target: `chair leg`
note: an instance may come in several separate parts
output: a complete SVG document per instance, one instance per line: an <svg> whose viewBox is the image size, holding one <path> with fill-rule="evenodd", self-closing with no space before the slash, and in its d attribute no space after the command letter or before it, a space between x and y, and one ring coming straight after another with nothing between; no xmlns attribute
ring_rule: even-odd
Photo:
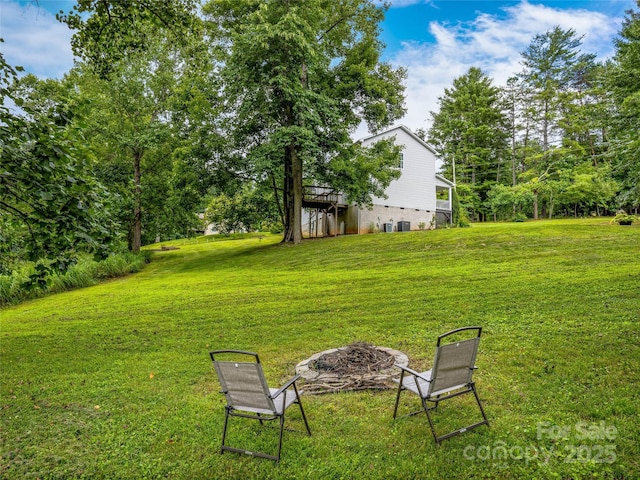
<svg viewBox="0 0 640 480"><path fill-rule="evenodd" d="M404 370L401 375L398 387L395 403L393 417L394 421L397 417L397 413L399 402L401 391L403 390L402 383L404 374Z"/></svg>
<svg viewBox="0 0 640 480"><path fill-rule="evenodd" d="M225 441L228 423L229 417L229 410L226 406L225 409L225 418L224 422L222 438L222 442L220 450L221 455L222 454L224 453Z"/></svg>
<svg viewBox="0 0 640 480"><path fill-rule="evenodd" d="M472 382L471 387L479 407L485 423L487 424L485 425L489 425L489 423L482 405L476 390L475 386Z"/></svg>
<svg viewBox="0 0 640 480"><path fill-rule="evenodd" d="M439 446L440 443L439 438L436 433L434 424L430 414L429 411L434 409L437 408L438 403L436 403L436 406L431 408L428 407L425 399L421 399L423 407L424 410L427 416L430 428L432 432L434 439Z"/></svg>
<svg viewBox="0 0 640 480"><path fill-rule="evenodd" d="M476 428L483 425L489 426L489 423L478 395L474 384L471 383L468 390L461 393L462 394L473 392L481 412L483 420L440 436L437 436L429 412L437 407L439 399L435 399L436 406L429 409L425 408L435 440L438 445L444 440ZM459 394L455 394L451 397L461 395Z"/></svg>
<svg viewBox="0 0 640 480"><path fill-rule="evenodd" d="M309 436L311 436L311 432L308 423L302 404L295 382L293 385L295 394L296 396L296 402L299 406L304 423Z"/></svg>
<svg viewBox="0 0 640 480"><path fill-rule="evenodd" d="M281 455L281 451L283 435L284 425L284 414L280 416L280 426L279 439L277 455L276 459L276 463L279 463Z"/></svg>

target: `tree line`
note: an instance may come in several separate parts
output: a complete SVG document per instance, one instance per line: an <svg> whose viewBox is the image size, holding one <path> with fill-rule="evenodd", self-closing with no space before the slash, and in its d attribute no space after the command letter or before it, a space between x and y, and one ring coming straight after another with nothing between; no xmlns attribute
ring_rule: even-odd
<svg viewBox="0 0 640 480"><path fill-rule="evenodd" d="M620 209L637 211L640 202L640 12L629 11L615 42L615 56L603 62L597 62L595 56L581 51L581 40L572 29L564 30L558 27L537 35L521 54L522 70L514 74L504 86L496 86L491 78L475 66L455 80L438 100L439 111L431 112L433 123L428 132L421 132L440 152L446 175L458 184L457 192L462 209L473 220L552 217L556 215L573 216L609 214Z"/></svg>
<svg viewBox="0 0 640 480"><path fill-rule="evenodd" d="M118 250L139 251L144 244L192 235L202 227L197 214L205 211L223 229L267 229L282 232L284 242L301 241L301 211L304 185L328 185L344 192L351 202L366 206L399 176L398 147L386 140L366 149L350 137L363 121L372 132L381 130L404 116L404 70L381 60L380 24L386 9L374 0L218 0L214 1L78 0L74 10L57 16L75 31L71 45L78 61L60 81L20 75L21 67L9 65L0 52L0 123L2 155L0 159L0 275L25 259L38 262L42 271L67 269L82 250L103 258ZM556 29L536 37L523 56L524 70L499 89L479 69L472 69L443 94L428 139L441 153L446 175L456 180L461 205L474 219L499 218L513 213L540 214L607 212L620 206L637 207L639 203L638 120L638 13L629 11L616 44L616 56L602 65L580 51L575 32Z"/></svg>

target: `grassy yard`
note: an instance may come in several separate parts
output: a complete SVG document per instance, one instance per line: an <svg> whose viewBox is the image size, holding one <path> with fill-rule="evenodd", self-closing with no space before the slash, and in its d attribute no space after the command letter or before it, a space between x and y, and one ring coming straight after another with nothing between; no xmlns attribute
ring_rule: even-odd
<svg viewBox="0 0 640 480"><path fill-rule="evenodd" d="M373 479L444 478L639 478L640 468L640 227L611 225L606 219L476 225L463 229L355 236L308 241L298 246L281 245L277 236L210 242L176 242L177 249L154 253L153 261L140 273L87 288L43 298L0 310L0 478L239 478ZM425 415L392 421L394 390L302 396L313 436L307 437L295 406L289 413L281 463L228 453L219 455L224 403L207 351L228 348L258 351L272 387L293 376L295 364L314 353L360 340L405 351L414 369L430 368L437 335L458 326L484 325L475 379L491 423L435 446ZM234 419L230 441L254 448L276 445L276 429ZM463 397L444 403L436 414L438 429L455 428L458 422L478 418L474 406ZM412 406L406 394L404 409Z"/></svg>

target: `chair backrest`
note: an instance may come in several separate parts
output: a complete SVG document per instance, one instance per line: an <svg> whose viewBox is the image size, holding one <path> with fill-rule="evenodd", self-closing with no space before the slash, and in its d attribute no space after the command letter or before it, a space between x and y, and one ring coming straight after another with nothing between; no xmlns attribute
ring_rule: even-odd
<svg viewBox="0 0 640 480"><path fill-rule="evenodd" d="M257 353L234 350L221 350L212 352L210 354L228 405L234 409L257 413L272 414L276 411ZM219 356L231 354L245 361L220 360ZM248 357L252 357L252 361L246 361Z"/></svg>
<svg viewBox="0 0 640 480"><path fill-rule="evenodd" d="M429 385L429 395L447 392L464 386L468 384L472 381L472 377L475 366L475 361L478 349L482 327L464 327L451 331L439 336L431 376L433 380ZM449 336L463 331L477 331L477 335L472 338L448 343L442 342Z"/></svg>

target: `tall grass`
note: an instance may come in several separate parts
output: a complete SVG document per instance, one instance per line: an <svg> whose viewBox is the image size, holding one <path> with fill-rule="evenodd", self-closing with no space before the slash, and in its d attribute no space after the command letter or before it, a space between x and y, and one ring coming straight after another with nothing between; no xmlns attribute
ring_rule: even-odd
<svg viewBox="0 0 640 480"><path fill-rule="evenodd" d="M612 225L604 219L477 225L462 229L354 236L308 241L299 246L283 245L273 236L232 241L175 243L176 249L154 253L153 261L139 273L86 288L49 296L2 309L0 321L0 478L32 478L279 478L328 479L487 478L640 479L640 325L640 227ZM484 326L475 379L491 424L434 445L425 414L392 421L394 391L367 391L302 397L313 435L307 438L297 409L290 411L281 464L240 455L219 453L224 403L208 354L210 350L224 348L258 351L272 387L291 377L297 363L315 353L360 340L405 351L412 367L421 370L431 366L437 335L456 327L477 324ZM277 429L237 420L230 425L230 442L243 447L269 449L277 440ZM474 404L461 397L442 404L434 414L440 432L478 419ZM419 405L407 395L400 406L403 412Z"/></svg>
<svg viewBox="0 0 640 480"><path fill-rule="evenodd" d="M58 293L72 289L86 287L97 284L99 281L122 276L140 271L150 258L149 252L144 252L140 254L125 253L112 255L101 261L96 261L89 255L80 256L78 262L70 267L64 274L52 274L46 280L47 287L35 287L27 286L30 276L36 274L36 265L32 262L26 262L10 275L0 275L0 305L16 304L27 299L37 298L52 293Z"/></svg>

